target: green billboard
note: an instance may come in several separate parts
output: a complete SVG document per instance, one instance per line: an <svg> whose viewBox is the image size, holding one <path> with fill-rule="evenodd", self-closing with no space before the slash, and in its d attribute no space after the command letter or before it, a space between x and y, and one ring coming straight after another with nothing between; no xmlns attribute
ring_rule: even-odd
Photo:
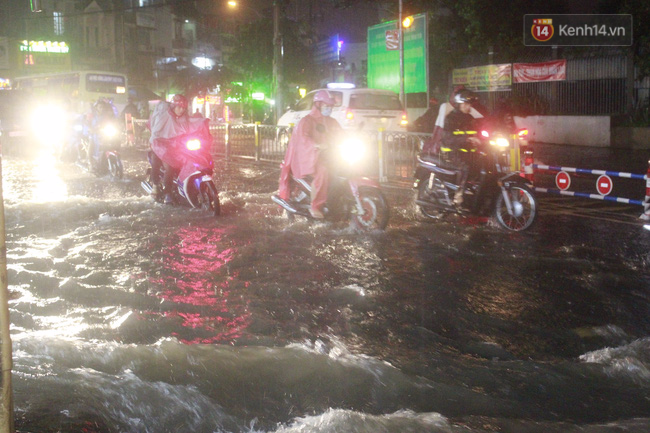
<svg viewBox="0 0 650 433"><path fill-rule="evenodd" d="M398 28L398 22L395 20L383 23L368 28L368 72L367 77L368 87L392 90L399 94L400 88L400 70ZM427 92L428 75L427 24L427 14L415 15L413 24L409 27L403 29L404 37L404 87L405 93Z"/></svg>

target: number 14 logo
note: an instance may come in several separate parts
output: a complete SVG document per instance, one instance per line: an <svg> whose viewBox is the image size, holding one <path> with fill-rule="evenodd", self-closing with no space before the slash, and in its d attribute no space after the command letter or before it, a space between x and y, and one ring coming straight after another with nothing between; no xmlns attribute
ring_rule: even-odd
<svg viewBox="0 0 650 433"><path fill-rule="evenodd" d="M552 23L552 19L533 19L533 25L531 29L532 36L538 41L543 42L547 41L551 39L554 33L554 29Z"/></svg>

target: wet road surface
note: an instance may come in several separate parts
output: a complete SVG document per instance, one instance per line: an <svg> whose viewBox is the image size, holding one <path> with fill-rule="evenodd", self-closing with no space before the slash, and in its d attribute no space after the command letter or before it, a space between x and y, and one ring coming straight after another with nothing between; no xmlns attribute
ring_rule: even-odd
<svg viewBox="0 0 650 433"><path fill-rule="evenodd" d="M385 190L393 211L386 232L360 233L348 226L287 219L269 199L277 187L278 169L269 166L218 162L217 187L221 192L222 216L216 220L198 211L155 204L138 187L147 167L142 155L125 152L126 180L115 183L50 159L3 158L3 171L14 353L16 424L20 431L155 432L227 432L401 431L608 432L623 428L644 433L650 429L650 348L649 235L635 219L639 210L610 205L600 211L583 211L595 205L570 199L542 198L539 222L527 233L508 234L490 222L452 217L439 222L425 221L413 204L410 190L389 187Z"/></svg>

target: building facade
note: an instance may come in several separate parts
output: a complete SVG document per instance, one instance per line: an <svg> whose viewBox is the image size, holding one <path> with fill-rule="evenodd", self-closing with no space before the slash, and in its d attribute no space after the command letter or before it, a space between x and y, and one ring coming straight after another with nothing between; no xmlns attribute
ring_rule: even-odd
<svg viewBox="0 0 650 433"><path fill-rule="evenodd" d="M182 7L170 0L42 0L42 12L34 13L29 10L29 0L0 0L0 7L7 12L3 14L0 30L0 86L7 86L10 79L20 76L76 70L101 70L126 73L131 85L144 86L160 94L175 93L173 77L181 70L192 66L209 67L223 63L221 54L209 29L203 28L203 39L199 39L199 28L207 23L196 12L196 2L183 2Z"/></svg>

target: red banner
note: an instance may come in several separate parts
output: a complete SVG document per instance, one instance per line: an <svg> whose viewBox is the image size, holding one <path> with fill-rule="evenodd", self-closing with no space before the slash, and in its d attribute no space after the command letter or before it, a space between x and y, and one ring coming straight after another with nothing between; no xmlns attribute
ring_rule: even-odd
<svg viewBox="0 0 650 433"><path fill-rule="evenodd" d="M389 50L398 50L399 48L399 30L386 30L385 35L386 33L386 49Z"/></svg>
<svg viewBox="0 0 650 433"><path fill-rule="evenodd" d="M513 63L513 81L516 83L545 81L555 81L566 80L566 59L560 60L537 63Z"/></svg>

